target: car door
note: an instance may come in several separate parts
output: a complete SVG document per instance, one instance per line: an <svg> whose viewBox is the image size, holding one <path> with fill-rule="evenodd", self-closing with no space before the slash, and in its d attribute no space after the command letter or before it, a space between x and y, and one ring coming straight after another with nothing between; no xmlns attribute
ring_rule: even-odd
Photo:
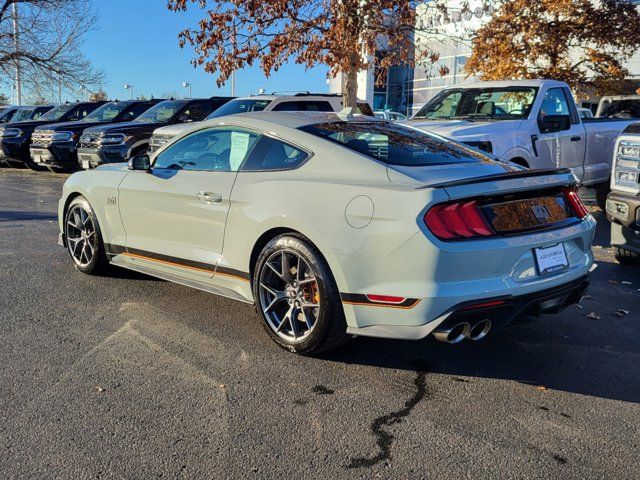
<svg viewBox="0 0 640 480"><path fill-rule="evenodd" d="M585 154L586 136L583 125L581 124L575 108L571 108L570 98L564 88L556 87L547 90L544 94L538 118L538 124L540 131L537 142L538 156L544 158L547 167L571 168L579 179L582 178L584 170L583 166Z"/></svg>
<svg viewBox="0 0 640 480"><path fill-rule="evenodd" d="M121 183L119 189L120 212L126 236L127 255L134 260L154 269L168 269L183 276L212 277L222 249L226 220L230 205L231 192L240 166L251 149L258 135L238 128L226 127L203 129L186 136L164 150L155 158L150 172L132 171Z"/></svg>

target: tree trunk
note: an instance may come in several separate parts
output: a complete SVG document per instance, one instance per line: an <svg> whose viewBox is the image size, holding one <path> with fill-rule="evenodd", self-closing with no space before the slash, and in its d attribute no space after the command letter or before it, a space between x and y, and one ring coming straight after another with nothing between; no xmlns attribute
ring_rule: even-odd
<svg viewBox="0 0 640 480"><path fill-rule="evenodd" d="M346 108L350 107L356 109L357 107L357 95L358 85L357 76L358 72L356 68L354 62L351 67L347 72L343 72L344 77L343 88L343 107Z"/></svg>

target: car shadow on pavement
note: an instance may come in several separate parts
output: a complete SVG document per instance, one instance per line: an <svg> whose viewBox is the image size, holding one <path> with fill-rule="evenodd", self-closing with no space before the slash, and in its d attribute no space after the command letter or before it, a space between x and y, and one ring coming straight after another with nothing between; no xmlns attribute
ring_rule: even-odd
<svg viewBox="0 0 640 480"><path fill-rule="evenodd" d="M23 221L29 221L48 220L57 221L58 217L57 213L40 212L26 211L8 211L0 210L0 222Z"/></svg>
<svg viewBox="0 0 640 480"><path fill-rule="evenodd" d="M356 339L339 351L325 355L325 360L394 369L400 369L418 372L423 368L428 373L449 375L460 381L472 381L477 378L509 380L550 390L556 390L636 403L640 403L640 371L637 360L640 355L640 347L620 350L615 338L609 338L606 346L586 345L572 341L571 337L561 336L550 330L548 338L540 339L541 329L530 330L532 326L521 326L518 334L513 336L514 329L505 329L479 343L465 342L458 345L445 345L429 338L419 342L394 341L361 338Z"/></svg>

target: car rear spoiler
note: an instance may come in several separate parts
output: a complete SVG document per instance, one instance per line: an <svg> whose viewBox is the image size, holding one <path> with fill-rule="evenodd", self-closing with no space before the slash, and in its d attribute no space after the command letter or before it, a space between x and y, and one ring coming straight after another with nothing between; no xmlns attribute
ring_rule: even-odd
<svg viewBox="0 0 640 480"><path fill-rule="evenodd" d="M506 180L508 179L534 177L561 174L572 174L573 172L568 168L559 168L557 169L538 169L515 171L495 174L461 180L451 181L430 185L429 188L442 188L467 185L481 183L489 181ZM573 184L578 184L577 179L574 179Z"/></svg>

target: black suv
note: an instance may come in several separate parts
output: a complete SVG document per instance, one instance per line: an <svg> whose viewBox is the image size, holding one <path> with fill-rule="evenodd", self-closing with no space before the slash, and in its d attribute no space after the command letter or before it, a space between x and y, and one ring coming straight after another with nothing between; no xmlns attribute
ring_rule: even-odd
<svg viewBox="0 0 640 480"><path fill-rule="evenodd" d="M212 112L229 101L233 97L213 97L208 99L191 99L167 100L157 104L139 117L134 121L111 126L94 127L86 130L81 137L78 152L79 161L83 168L92 168L104 163L126 162L131 157L145 153L148 148L150 139L154 130L160 127L173 124L202 121Z"/></svg>
<svg viewBox="0 0 640 480"><path fill-rule="evenodd" d="M35 170L42 170L40 166L31 159L29 147L31 142L32 134L36 128L45 125L80 120L105 103L103 100L99 102L87 102L69 103L58 106L50 110L38 119L7 124L0 127L0 160L4 160L9 166L20 167L27 166Z"/></svg>
<svg viewBox="0 0 640 480"><path fill-rule="evenodd" d="M163 100L157 99L155 100L135 100L110 102L103 105L79 121L59 123L51 125L37 127L33 133L30 149L31 157L34 162L45 166L53 171L72 171L78 168L77 148L81 134L88 128L109 124L132 121L146 111Z"/></svg>

